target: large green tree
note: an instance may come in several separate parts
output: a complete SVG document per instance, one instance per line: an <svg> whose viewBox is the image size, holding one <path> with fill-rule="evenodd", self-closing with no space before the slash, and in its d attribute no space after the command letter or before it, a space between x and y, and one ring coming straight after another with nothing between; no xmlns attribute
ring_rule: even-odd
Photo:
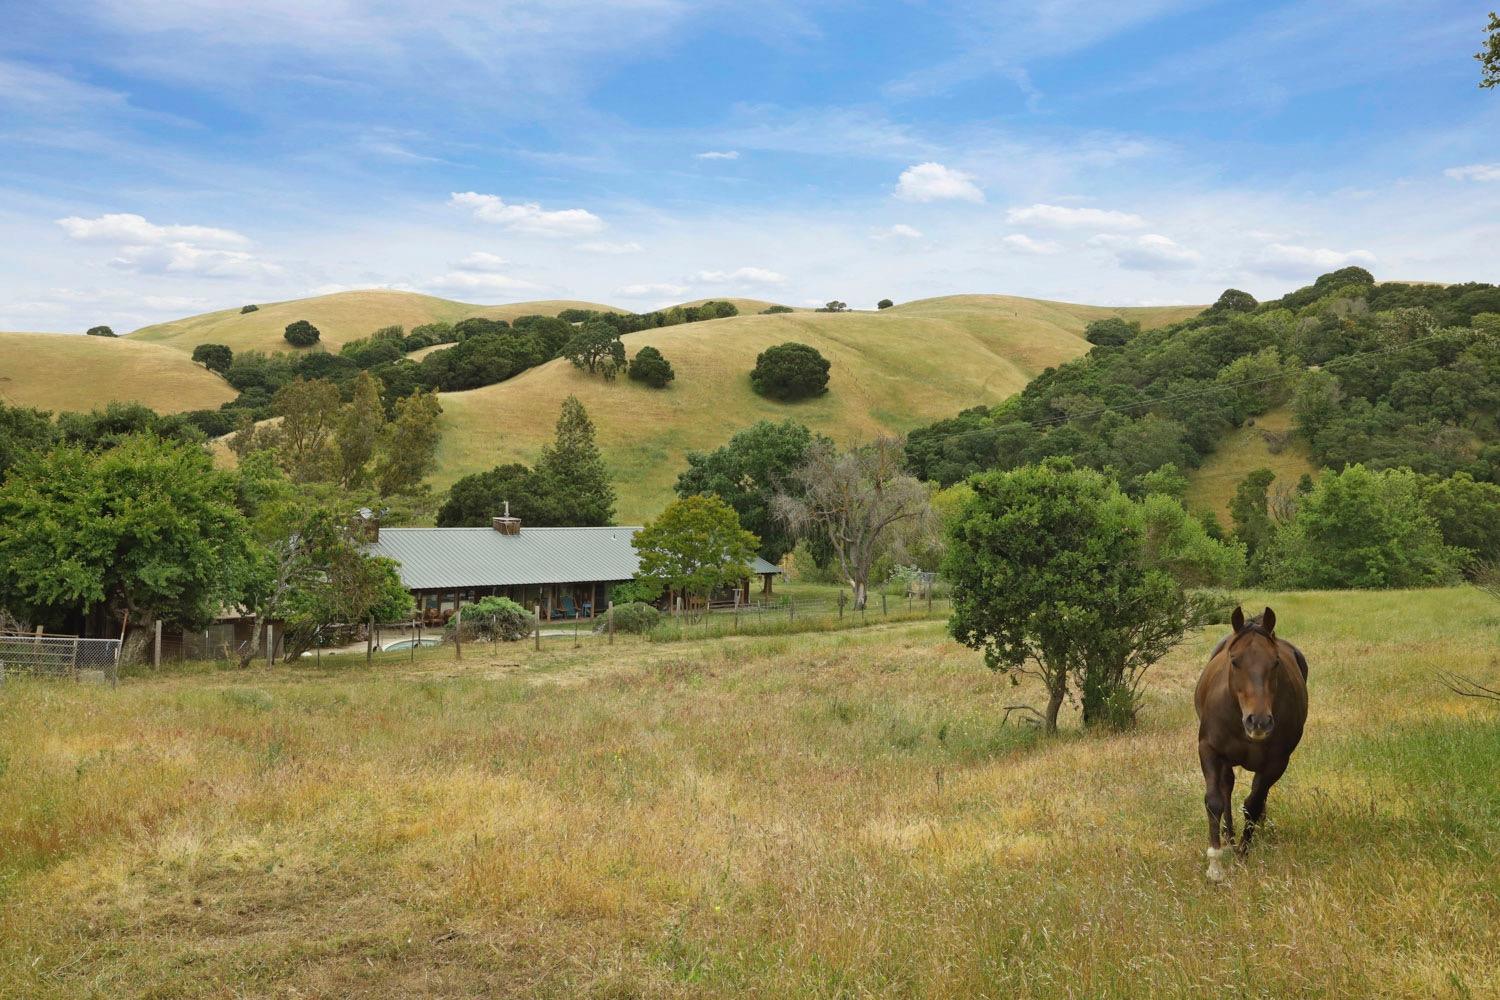
<svg viewBox="0 0 1500 1000"><path fill-rule="evenodd" d="M8 406L0 400L0 482L4 481L7 471L30 452L50 446L56 438L56 431L47 412L28 408Z"/></svg>
<svg viewBox="0 0 1500 1000"><path fill-rule="evenodd" d="M237 505L235 476L216 469L204 448L147 436L130 437L99 453L70 444L25 456L0 487L0 607L26 610L38 618L75 608L85 611L104 605L116 617L129 611L132 620L157 619L201 628L222 608L239 601L252 570L247 522Z"/></svg>
<svg viewBox="0 0 1500 1000"><path fill-rule="evenodd" d="M561 505L558 498L552 497L547 479L522 463L510 463L482 472L462 477L454 483L437 512L436 522L439 527L489 527L494 517L504 514L507 510L525 524L545 526L551 524L550 518Z"/></svg>
<svg viewBox="0 0 1500 1000"><path fill-rule="evenodd" d="M654 347L648 345L641 348L630 362L628 375L631 380L642 382L653 388L665 388L676 376L669 361Z"/></svg>
<svg viewBox="0 0 1500 1000"><path fill-rule="evenodd" d="M693 495L675 500L655 519L649 522L635 535L634 544L640 558L640 578L661 586L674 595L704 599L721 587L729 586L748 577L758 541L751 532L744 530L734 509L716 495Z"/></svg>
<svg viewBox="0 0 1500 1000"><path fill-rule="evenodd" d="M1491 88L1500 86L1500 14L1490 12L1483 48L1474 56L1481 64L1482 72L1480 88Z"/></svg>
<svg viewBox="0 0 1500 1000"><path fill-rule="evenodd" d="M1138 683L1145 670L1168 651L1196 620L1194 609L1168 573L1146 566L1140 510L1110 480L1093 470L1075 469L1066 459L1047 464L979 475L969 481L974 493L950 528L942 575L954 585L954 604L949 630L961 643L982 651L987 665L1016 679L1025 674L1041 679L1049 697L1042 718L1047 732L1056 732L1059 710L1070 694L1082 700L1085 722L1127 723L1134 718Z"/></svg>
<svg viewBox="0 0 1500 1000"><path fill-rule="evenodd" d="M233 352L231 348L222 344L204 343L194 347L191 357L193 361L200 363L210 370L221 374L228 373L233 361Z"/></svg>
<svg viewBox="0 0 1500 1000"><path fill-rule="evenodd" d="M772 563L778 562L796 545L796 535L772 508L777 492L799 492L789 472L804 465L814 440L827 441L793 420L786 420L779 424L763 420L734 435L726 444L708 453L691 452L685 457L689 467L679 475L675 488L679 497L711 493L720 496L735 509L742 525L760 538L760 555Z"/></svg>
<svg viewBox="0 0 1500 1000"><path fill-rule="evenodd" d="M318 342L320 338L320 330L307 320L299 319L286 326L283 334L285 341L295 347L309 347Z"/></svg>
<svg viewBox="0 0 1500 1000"><path fill-rule="evenodd" d="M626 354L618 329L602 319L590 319L569 339L561 353L577 367L592 373L602 374L608 380L626 366Z"/></svg>
<svg viewBox="0 0 1500 1000"><path fill-rule="evenodd" d="M397 401L395 417L386 428L380 456L373 472L375 484L382 496L409 493L421 488L423 479L436 465L436 452L441 436L439 421L442 409L435 392L420 392Z"/></svg>
<svg viewBox="0 0 1500 1000"><path fill-rule="evenodd" d="M571 395L563 402L556 426L554 441L544 448L536 470L545 482L546 492L555 505L546 522L560 526L601 526L613 523L616 495L595 439L595 426L577 397Z"/></svg>
<svg viewBox="0 0 1500 1000"><path fill-rule="evenodd" d="M795 401L826 393L829 379L830 363L814 348L803 343L789 342L768 348L759 354L750 376L751 385L757 393L770 398L785 401Z"/></svg>
<svg viewBox="0 0 1500 1000"><path fill-rule="evenodd" d="M369 373L362 371L355 379L351 398L341 409L334 430L334 455L335 480L347 488L358 488L364 486L371 474L370 465L376 455L386 423L378 380Z"/></svg>

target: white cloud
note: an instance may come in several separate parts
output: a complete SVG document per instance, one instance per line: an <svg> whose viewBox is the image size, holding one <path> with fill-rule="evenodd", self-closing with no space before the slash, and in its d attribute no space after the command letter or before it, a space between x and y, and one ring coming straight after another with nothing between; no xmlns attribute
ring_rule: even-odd
<svg viewBox="0 0 1500 1000"><path fill-rule="evenodd" d="M1141 216L1124 212L1084 207L1077 208L1039 203L1028 207L1010 209L1007 214L1008 222L1019 225L1033 225L1051 228L1084 228L1114 230L1143 228L1147 223Z"/></svg>
<svg viewBox="0 0 1500 1000"><path fill-rule="evenodd" d="M599 217L584 209L544 210L538 203L508 203L498 196L473 192L454 192L450 198L449 205L471 209L477 220L498 224L515 231L539 235L560 236L577 236L593 234L603 229L605 224Z"/></svg>
<svg viewBox="0 0 1500 1000"><path fill-rule="evenodd" d="M1376 256L1369 251L1360 249L1347 251L1274 243L1267 246L1248 262L1247 266L1253 270L1284 278L1299 278L1313 276L1350 265L1370 266L1376 264Z"/></svg>
<svg viewBox="0 0 1500 1000"><path fill-rule="evenodd" d="M702 160L737 160L741 154L736 150L730 150L726 151L706 151L695 154L695 158Z"/></svg>
<svg viewBox="0 0 1500 1000"><path fill-rule="evenodd" d="M1468 180L1484 182L1500 181L1500 163L1490 163L1486 164L1472 164L1448 169L1444 171L1445 176L1458 180Z"/></svg>
<svg viewBox="0 0 1500 1000"><path fill-rule="evenodd" d="M640 243L632 241L626 242L593 241L579 244L578 249L586 252L607 255L627 255L641 252L644 248Z"/></svg>
<svg viewBox="0 0 1500 1000"><path fill-rule="evenodd" d="M673 297L682 295L688 290L687 286L669 283L639 283L622 286L617 290L618 294L630 298Z"/></svg>
<svg viewBox="0 0 1500 1000"><path fill-rule="evenodd" d="M1149 271L1180 270L1194 266L1201 259L1196 252L1177 243L1168 237L1158 234L1147 234L1135 237L1106 234L1100 234L1090 239L1088 244L1110 251L1120 266L1128 269Z"/></svg>
<svg viewBox="0 0 1500 1000"><path fill-rule="evenodd" d="M454 265L456 269L479 272L498 272L510 263L508 259L483 251L476 251L466 256Z"/></svg>
<svg viewBox="0 0 1500 1000"><path fill-rule="evenodd" d="M959 200L978 203L984 201L984 195L970 175L935 162L926 162L909 167L900 174L894 195L901 200L924 203L942 200Z"/></svg>
<svg viewBox="0 0 1500 1000"><path fill-rule="evenodd" d="M171 243L188 243L214 247L236 247L248 245L250 241L242 234L221 228L187 225L155 225L136 213L105 214L92 219L73 216L57 220L57 224L72 238L80 241L116 245L151 245Z"/></svg>
<svg viewBox="0 0 1500 1000"><path fill-rule="evenodd" d="M884 240L889 239L912 240L920 240L924 235L921 231L910 225L898 223L874 235L875 239Z"/></svg>
<svg viewBox="0 0 1500 1000"><path fill-rule="evenodd" d="M431 279L424 283L424 287L453 292L489 292L500 293L527 292L537 290L540 286L532 282L502 274L467 271L452 271Z"/></svg>
<svg viewBox="0 0 1500 1000"><path fill-rule="evenodd" d="M1002 242L1007 248L1034 255L1053 255L1061 252L1063 248L1061 244L1051 241L1037 240L1023 234L1011 234L1003 237Z"/></svg>
<svg viewBox="0 0 1500 1000"><path fill-rule="evenodd" d="M740 284L773 285L784 283L787 279L785 275L761 267L742 267L732 271L700 271L692 278L697 283L720 284Z"/></svg>
<svg viewBox="0 0 1500 1000"><path fill-rule="evenodd" d="M264 261L247 252L200 247L183 242L147 246L126 246L119 248L118 255L108 262L112 267L137 273L160 275L193 275L215 278L263 278L281 274L284 270L278 265Z"/></svg>

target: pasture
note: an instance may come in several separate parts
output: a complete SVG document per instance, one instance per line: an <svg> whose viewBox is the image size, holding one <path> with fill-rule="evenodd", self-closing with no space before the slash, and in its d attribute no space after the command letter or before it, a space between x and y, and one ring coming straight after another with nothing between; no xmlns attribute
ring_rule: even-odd
<svg viewBox="0 0 1500 1000"><path fill-rule="evenodd" d="M33 407L51 411L88 411L115 402L140 402L164 414L202 408L215 408L237 396L234 390L218 376L190 360L189 355L150 344L123 339L47 333L0 333L0 401L12 406Z"/></svg>
<svg viewBox="0 0 1500 1000"><path fill-rule="evenodd" d="M471 647L459 664L446 649L380 663L220 670L204 664L161 676L137 671L117 689L9 679L0 696L0 997L712 997L1480 997L1500 992L1500 705L1455 697L1433 675L1444 668L1496 682L1500 605L1472 589L1418 592L1245 594L1247 608L1269 603L1312 663L1309 734L1274 793L1258 847L1220 886L1205 881L1203 789L1195 754L1191 687L1220 628L1197 634L1151 671L1140 728L1125 734L1081 734L1073 717L1054 741L1004 719L1006 705L1041 701L1038 688L1005 684L931 621L833 633L584 648Z"/></svg>

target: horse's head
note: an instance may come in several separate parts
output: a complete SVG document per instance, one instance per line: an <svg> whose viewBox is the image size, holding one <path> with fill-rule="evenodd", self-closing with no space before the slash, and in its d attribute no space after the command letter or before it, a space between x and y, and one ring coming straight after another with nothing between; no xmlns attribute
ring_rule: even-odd
<svg viewBox="0 0 1500 1000"><path fill-rule="evenodd" d="M1254 742L1269 738L1275 724L1273 709L1279 677L1279 650L1274 636L1275 612L1268 606L1260 616L1247 622L1241 608L1236 607L1231 620L1234 630L1226 648L1230 661L1229 684L1238 704L1245 733Z"/></svg>

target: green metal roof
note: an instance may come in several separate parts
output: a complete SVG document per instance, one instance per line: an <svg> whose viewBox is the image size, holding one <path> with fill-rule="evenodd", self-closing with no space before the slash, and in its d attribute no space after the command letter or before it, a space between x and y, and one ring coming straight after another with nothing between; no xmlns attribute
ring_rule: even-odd
<svg viewBox="0 0 1500 1000"><path fill-rule="evenodd" d="M392 558L400 564L399 573L404 585L411 590L433 590L477 587L623 581L635 578L640 561L631 541L639 526L608 527L523 527L518 534L506 535L487 527L463 528L380 528L379 540L366 546L368 554ZM756 574L779 574L781 569L756 556L751 569Z"/></svg>

